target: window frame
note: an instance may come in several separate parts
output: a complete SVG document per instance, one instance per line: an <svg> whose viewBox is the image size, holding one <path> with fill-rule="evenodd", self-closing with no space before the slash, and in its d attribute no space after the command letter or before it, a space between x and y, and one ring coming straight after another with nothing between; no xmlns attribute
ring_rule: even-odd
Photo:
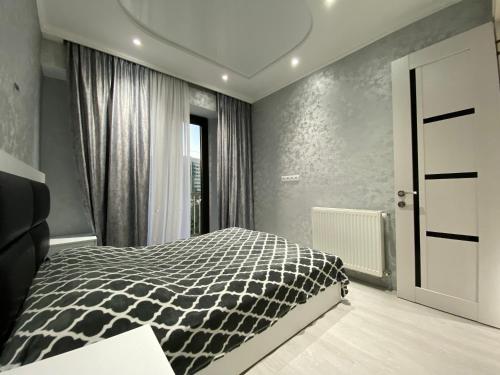
<svg viewBox="0 0 500 375"><path fill-rule="evenodd" d="M209 233L210 220L209 215L210 204L209 201L209 163L208 140L208 120L207 118L191 114L190 117L190 124L200 126L200 138L201 146L200 144L201 158L200 168L201 186L201 216L200 235Z"/></svg>

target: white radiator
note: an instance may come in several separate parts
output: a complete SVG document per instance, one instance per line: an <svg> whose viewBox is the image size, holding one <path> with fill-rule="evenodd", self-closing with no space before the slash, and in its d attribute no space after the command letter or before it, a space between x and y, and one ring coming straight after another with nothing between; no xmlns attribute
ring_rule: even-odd
<svg viewBox="0 0 500 375"><path fill-rule="evenodd" d="M313 248L319 250L339 256L342 260L346 268L375 276L382 277L384 270L384 238L383 219L385 215L382 211L361 210L315 207L312 210L312 222Z"/></svg>

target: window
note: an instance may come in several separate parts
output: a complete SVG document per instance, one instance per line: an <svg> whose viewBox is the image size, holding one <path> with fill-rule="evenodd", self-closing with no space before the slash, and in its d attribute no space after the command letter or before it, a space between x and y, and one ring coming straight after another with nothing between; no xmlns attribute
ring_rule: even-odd
<svg viewBox="0 0 500 375"><path fill-rule="evenodd" d="M202 234L208 233L209 229L209 218L208 185L209 187L208 178L208 120L202 117L191 115L190 122L190 146L191 168L191 235L196 236Z"/></svg>

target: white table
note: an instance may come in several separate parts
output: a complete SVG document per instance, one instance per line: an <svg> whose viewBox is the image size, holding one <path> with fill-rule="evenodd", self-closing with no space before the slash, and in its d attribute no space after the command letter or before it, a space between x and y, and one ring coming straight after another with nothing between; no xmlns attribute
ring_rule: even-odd
<svg viewBox="0 0 500 375"><path fill-rule="evenodd" d="M167 359L150 326L146 325L99 342L65 353L4 372L1 375L52 375L56 374L89 375L175 375Z"/></svg>

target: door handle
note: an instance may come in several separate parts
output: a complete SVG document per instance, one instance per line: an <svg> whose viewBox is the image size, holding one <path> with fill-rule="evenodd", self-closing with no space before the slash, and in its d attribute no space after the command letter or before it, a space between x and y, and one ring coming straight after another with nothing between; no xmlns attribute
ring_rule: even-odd
<svg viewBox="0 0 500 375"><path fill-rule="evenodd" d="M397 194L399 197L403 197L407 195L418 195L418 192L416 191L409 191L399 190L397 193Z"/></svg>

